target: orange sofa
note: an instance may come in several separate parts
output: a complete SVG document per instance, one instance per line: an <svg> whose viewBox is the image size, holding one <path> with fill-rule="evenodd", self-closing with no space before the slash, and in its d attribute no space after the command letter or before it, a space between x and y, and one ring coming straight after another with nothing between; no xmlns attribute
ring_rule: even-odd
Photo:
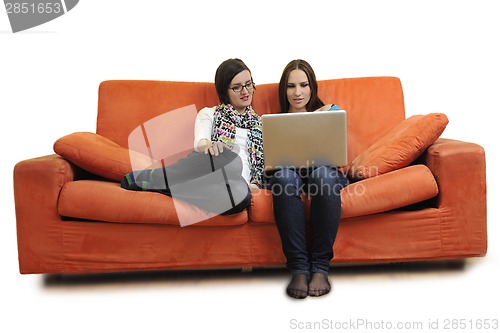
<svg viewBox="0 0 500 333"><path fill-rule="evenodd" d="M284 267L285 260L272 212L272 198L268 190L253 191L250 209L230 216L216 216L182 228L173 199L158 193L128 191L120 188L119 179L133 168L129 157L128 140L130 133L149 120L176 109L193 104L199 109L219 104L213 83L124 80L102 82L99 88L97 126L96 133L81 132L70 134L56 141L53 148L57 154L21 161L14 167L14 187L20 272L24 274L35 273L83 273L148 270L219 268ZM438 138L449 120L443 114L433 114L405 118L403 93L400 80L393 77L370 77L319 81L319 95L326 102L333 102L347 111L348 127L348 157L350 164L344 169L351 177L352 183L342 190L342 218L336 242L334 263L397 262L423 260L440 260L484 256L487 249L485 153L480 145L455 140ZM278 112L277 83L257 85L253 106L259 114ZM204 212L188 205L185 209L201 216ZM424 143L421 137L426 130L427 135ZM304 204L308 207L309 201L304 197Z"/></svg>

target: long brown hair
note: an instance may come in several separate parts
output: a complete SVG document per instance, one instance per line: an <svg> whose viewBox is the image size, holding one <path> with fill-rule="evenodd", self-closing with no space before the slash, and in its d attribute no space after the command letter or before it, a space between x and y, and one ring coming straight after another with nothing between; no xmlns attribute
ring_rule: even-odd
<svg viewBox="0 0 500 333"><path fill-rule="evenodd" d="M278 93L279 93L280 111L282 113L288 113L289 111L290 104L288 101L287 94L288 78L291 71L298 69L304 71L307 76L310 88L311 94L310 99L306 106L306 109L308 112L316 110L324 105L323 101L319 98L317 93L318 87L316 77L314 72L312 68L309 63L304 60L300 59L296 59L287 64L283 71L279 84Z"/></svg>

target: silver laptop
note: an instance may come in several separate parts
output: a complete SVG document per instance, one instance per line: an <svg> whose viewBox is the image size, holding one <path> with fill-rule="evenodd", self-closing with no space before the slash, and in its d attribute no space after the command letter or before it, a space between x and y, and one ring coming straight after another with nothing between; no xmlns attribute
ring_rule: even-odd
<svg viewBox="0 0 500 333"><path fill-rule="evenodd" d="M264 157L265 170L267 171L283 167L295 167L299 168L325 165L332 166L345 166L347 162L347 136L346 113L344 109L334 111L308 112L277 114L266 114L262 116Z"/></svg>

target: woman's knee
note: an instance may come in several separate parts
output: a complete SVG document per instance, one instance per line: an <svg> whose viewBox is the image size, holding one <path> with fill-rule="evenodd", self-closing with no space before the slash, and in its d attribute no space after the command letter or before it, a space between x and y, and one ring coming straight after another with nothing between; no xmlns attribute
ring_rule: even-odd
<svg viewBox="0 0 500 333"><path fill-rule="evenodd" d="M301 181L300 176L293 170L288 168L285 168L277 170L271 178L271 184L279 184L283 185L290 184L296 184L300 182Z"/></svg>
<svg viewBox="0 0 500 333"><path fill-rule="evenodd" d="M225 150L217 156L213 156L214 169L216 170L224 168L228 178L235 179L239 178L242 172L243 166L241 158L233 152L229 150Z"/></svg>
<svg viewBox="0 0 500 333"><path fill-rule="evenodd" d="M277 171L274 174L271 178L270 184L273 195L278 196L282 194L286 194L287 196L299 194L301 188L303 184L301 177L292 169L283 168Z"/></svg>

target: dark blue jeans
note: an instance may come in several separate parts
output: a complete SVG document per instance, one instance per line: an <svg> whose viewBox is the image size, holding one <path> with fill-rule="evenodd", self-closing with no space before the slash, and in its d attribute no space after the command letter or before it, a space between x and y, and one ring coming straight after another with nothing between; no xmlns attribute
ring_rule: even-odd
<svg viewBox="0 0 500 333"><path fill-rule="evenodd" d="M269 184L273 194L274 216L281 239L283 251L287 261L287 267L293 275L319 273L328 274L330 261L333 257L333 245L338 230L341 214L340 190L347 185L348 181L344 174L332 167L321 166L316 168L300 169L283 168L277 171L271 176ZM311 202L310 213L310 245L307 241L305 210L300 196L303 192L310 197Z"/></svg>

